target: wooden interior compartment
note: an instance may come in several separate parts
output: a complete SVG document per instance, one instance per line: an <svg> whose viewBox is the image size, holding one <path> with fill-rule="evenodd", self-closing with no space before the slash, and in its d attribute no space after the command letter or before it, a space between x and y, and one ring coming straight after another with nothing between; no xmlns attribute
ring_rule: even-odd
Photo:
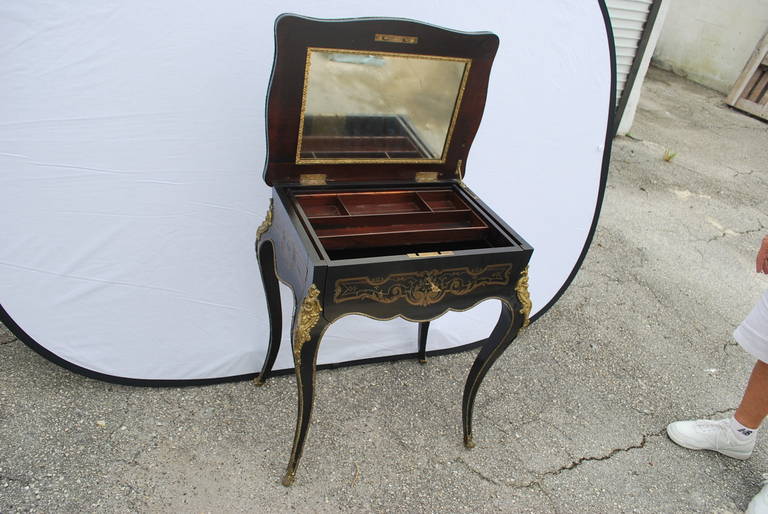
<svg viewBox="0 0 768 514"><path fill-rule="evenodd" d="M318 237L353 235L381 233L408 233L446 229L487 228L486 224L475 214L470 211L464 212L449 212L433 213L429 212L386 215L339 216L312 219L311 223Z"/></svg>
<svg viewBox="0 0 768 514"><path fill-rule="evenodd" d="M455 191L447 189L445 190L423 191L417 193L432 211L463 210L469 210L469 208L457 194Z"/></svg>
<svg viewBox="0 0 768 514"><path fill-rule="evenodd" d="M308 218L328 216L344 216L348 214L344 206L339 200L337 195L333 193L331 194L306 194L296 195L297 200Z"/></svg>
<svg viewBox="0 0 768 514"><path fill-rule="evenodd" d="M432 213L431 212L393 215L374 215L313 219L312 224L316 234L326 249L357 248L399 245L405 247L422 244L482 239L489 228L478 216L470 211L462 212Z"/></svg>
<svg viewBox="0 0 768 514"><path fill-rule="evenodd" d="M415 191L380 191L372 192L341 193L337 196L350 215L391 214L408 213L429 212L429 208L421 199Z"/></svg>
<svg viewBox="0 0 768 514"><path fill-rule="evenodd" d="M478 248L505 246L509 243L462 199L459 193L453 189L426 188L422 190L344 191L295 194L295 198L305 213L313 231L331 258L352 258L360 252L375 255L378 249L392 253L405 253L423 248L443 247Z"/></svg>
<svg viewBox="0 0 768 514"><path fill-rule="evenodd" d="M404 249L403 253L411 247L416 245L444 243L450 241L465 241L482 240L484 232L488 229L481 227L462 227L456 228L435 229L415 232L400 232L355 234L320 237L321 242L326 250L361 248L390 247L397 244Z"/></svg>

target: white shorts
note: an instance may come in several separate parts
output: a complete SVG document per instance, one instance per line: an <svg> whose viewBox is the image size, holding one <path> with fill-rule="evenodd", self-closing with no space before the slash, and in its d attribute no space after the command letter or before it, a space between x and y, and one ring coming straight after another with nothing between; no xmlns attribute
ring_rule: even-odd
<svg viewBox="0 0 768 514"><path fill-rule="evenodd" d="M736 329L733 333L734 338L742 347L746 351L761 361L768 362L768 291L766 291L748 315Z"/></svg>

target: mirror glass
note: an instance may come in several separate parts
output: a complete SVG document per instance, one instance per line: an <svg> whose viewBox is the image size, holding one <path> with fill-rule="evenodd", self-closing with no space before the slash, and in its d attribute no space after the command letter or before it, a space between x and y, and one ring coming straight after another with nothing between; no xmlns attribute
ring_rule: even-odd
<svg viewBox="0 0 768 514"><path fill-rule="evenodd" d="M297 159L297 163L332 162L440 162L444 160L470 64L470 59L310 48L308 52Z"/></svg>

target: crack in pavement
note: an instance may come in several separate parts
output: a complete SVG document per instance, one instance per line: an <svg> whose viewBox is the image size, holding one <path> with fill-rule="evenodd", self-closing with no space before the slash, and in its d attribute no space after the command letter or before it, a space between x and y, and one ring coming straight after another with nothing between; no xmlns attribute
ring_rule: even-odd
<svg viewBox="0 0 768 514"><path fill-rule="evenodd" d="M483 480L498 486L503 486L504 484L486 475L480 471L471 466L468 462L465 461L463 457L458 457L453 460L457 463L462 464L470 471L479 477Z"/></svg>
<svg viewBox="0 0 768 514"><path fill-rule="evenodd" d="M539 484L537 488L540 492L542 494L546 497L550 504L552 508L553 512L558 513L557 505L551 495Z"/></svg>
<svg viewBox="0 0 768 514"><path fill-rule="evenodd" d="M541 483L534 481L530 482L524 486L518 486L506 484L498 481L486 475L473 467L461 457L457 457L454 462L461 464L484 481L485 481L497 486L508 487L515 489L532 488L537 489L549 502L553 512L558 512L555 502L551 495L542 487Z"/></svg>
<svg viewBox="0 0 768 514"><path fill-rule="evenodd" d="M740 171L730 166L726 166L726 167L734 172L734 174L731 178L735 178L741 175L746 175L748 176L753 174L755 170L751 170L746 172Z"/></svg>
<svg viewBox="0 0 768 514"><path fill-rule="evenodd" d="M644 448L650 438L655 437L661 437L667 432L667 426L660 430L643 435L639 443L626 446L622 448L613 448L608 454L595 457L581 457L565 465L553 470L538 474L538 478L525 484L511 486L518 490L535 486L541 487L542 482L548 478L556 476L563 472L572 470L580 466L586 462L596 462L608 460L620 453L624 453ZM709 418L733 412L735 408L728 408L723 410L718 410L702 415L702 418Z"/></svg>
<svg viewBox="0 0 768 514"><path fill-rule="evenodd" d="M728 414L736 410L736 408L726 408L728 409L722 410L714 411L710 413L703 416L703 418L710 418L714 416L719 416L721 415Z"/></svg>
<svg viewBox="0 0 768 514"><path fill-rule="evenodd" d="M483 480L498 486L508 487L514 489L524 489L535 488L547 495L542 483L548 478L555 477L564 472L572 470L577 468L583 464L590 462L597 462L609 460L618 454L631 452L631 451L645 448L651 438L663 437L666 432L666 426L655 432L643 434L639 443L629 445L629 446L611 449L607 454L599 456L587 456L574 459L569 463L558 468L540 473L535 474L536 478L525 483L521 484L510 484L504 483L486 475L473 467L462 457L458 457L453 461L463 465L470 471L475 474ZM712 411L701 416L703 418L709 418L730 413L735 410L732 408L728 408L723 410Z"/></svg>
<svg viewBox="0 0 768 514"><path fill-rule="evenodd" d="M620 453L625 453L636 449L640 449L644 448L651 437L659 437L667 430L665 428L657 432L648 434L643 434L640 443L621 448L613 448L607 455L592 457L581 457L564 466L552 471L548 471L540 475L535 482L540 484L545 478L556 476L566 471L574 469L587 462L603 461L608 460Z"/></svg>
<svg viewBox="0 0 768 514"><path fill-rule="evenodd" d="M634 450L644 448L651 437L661 437L666 431L666 427L658 431L647 434L643 434L640 442L626 447L612 449L608 454L602 456L590 457L580 457L567 464L556 469L537 474L537 478L526 483L517 485L513 484L508 487L516 489L522 489L534 487L544 491L542 483L545 479L557 476L566 471L572 470L587 462L607 461L619 453L625 453Z"/></svg>
<svg viewBox="0 0 768 514"><path fill-rule="evenodd" d="M718 235L703 241L708 243L712 242L716 240L722 239L729 235L738 236L748 235L757 232L765 232L766 228L763 224L762 221L758 220L758 228L754 229L748 229L741 231L730 229L723 231Z"/></svg>

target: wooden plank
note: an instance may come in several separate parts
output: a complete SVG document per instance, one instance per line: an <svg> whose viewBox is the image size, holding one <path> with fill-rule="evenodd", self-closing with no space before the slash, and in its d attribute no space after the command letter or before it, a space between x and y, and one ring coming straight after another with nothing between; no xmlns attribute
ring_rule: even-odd
<svg viewBox="0 0 768 514"><path fill-rule="evenodd" d="M751 77L748 82L744 88L740 98L747 98L752 91L753 91L754 87L761 75L757 70Z"/></svg>
<svg viewBox="0 0 768 514"><path fill-rule="evenodd" d="M768 73L767 73L760 69L755 71L755 75L759 75L760 77L755 85L752 90L747 97L747 99L753 102L759 103L760 99L768 84Z"/></svg>
<svg viewBox="0 0 768 514"><path fill-rule="evenodd" d="M768 120L768 112L765 106L759 104L745 99L739 99L734 106L735 107L743 111L758 117Z"/></svg>
<svg viewBox="0 0 768 514"><path fill-rule="evenodd" d="M762 38L753 52L735 83L726 99L727 105L736 106L737 101L742 95L748 83L757 69L759 65L768 54L768 31Z"/></svg>

